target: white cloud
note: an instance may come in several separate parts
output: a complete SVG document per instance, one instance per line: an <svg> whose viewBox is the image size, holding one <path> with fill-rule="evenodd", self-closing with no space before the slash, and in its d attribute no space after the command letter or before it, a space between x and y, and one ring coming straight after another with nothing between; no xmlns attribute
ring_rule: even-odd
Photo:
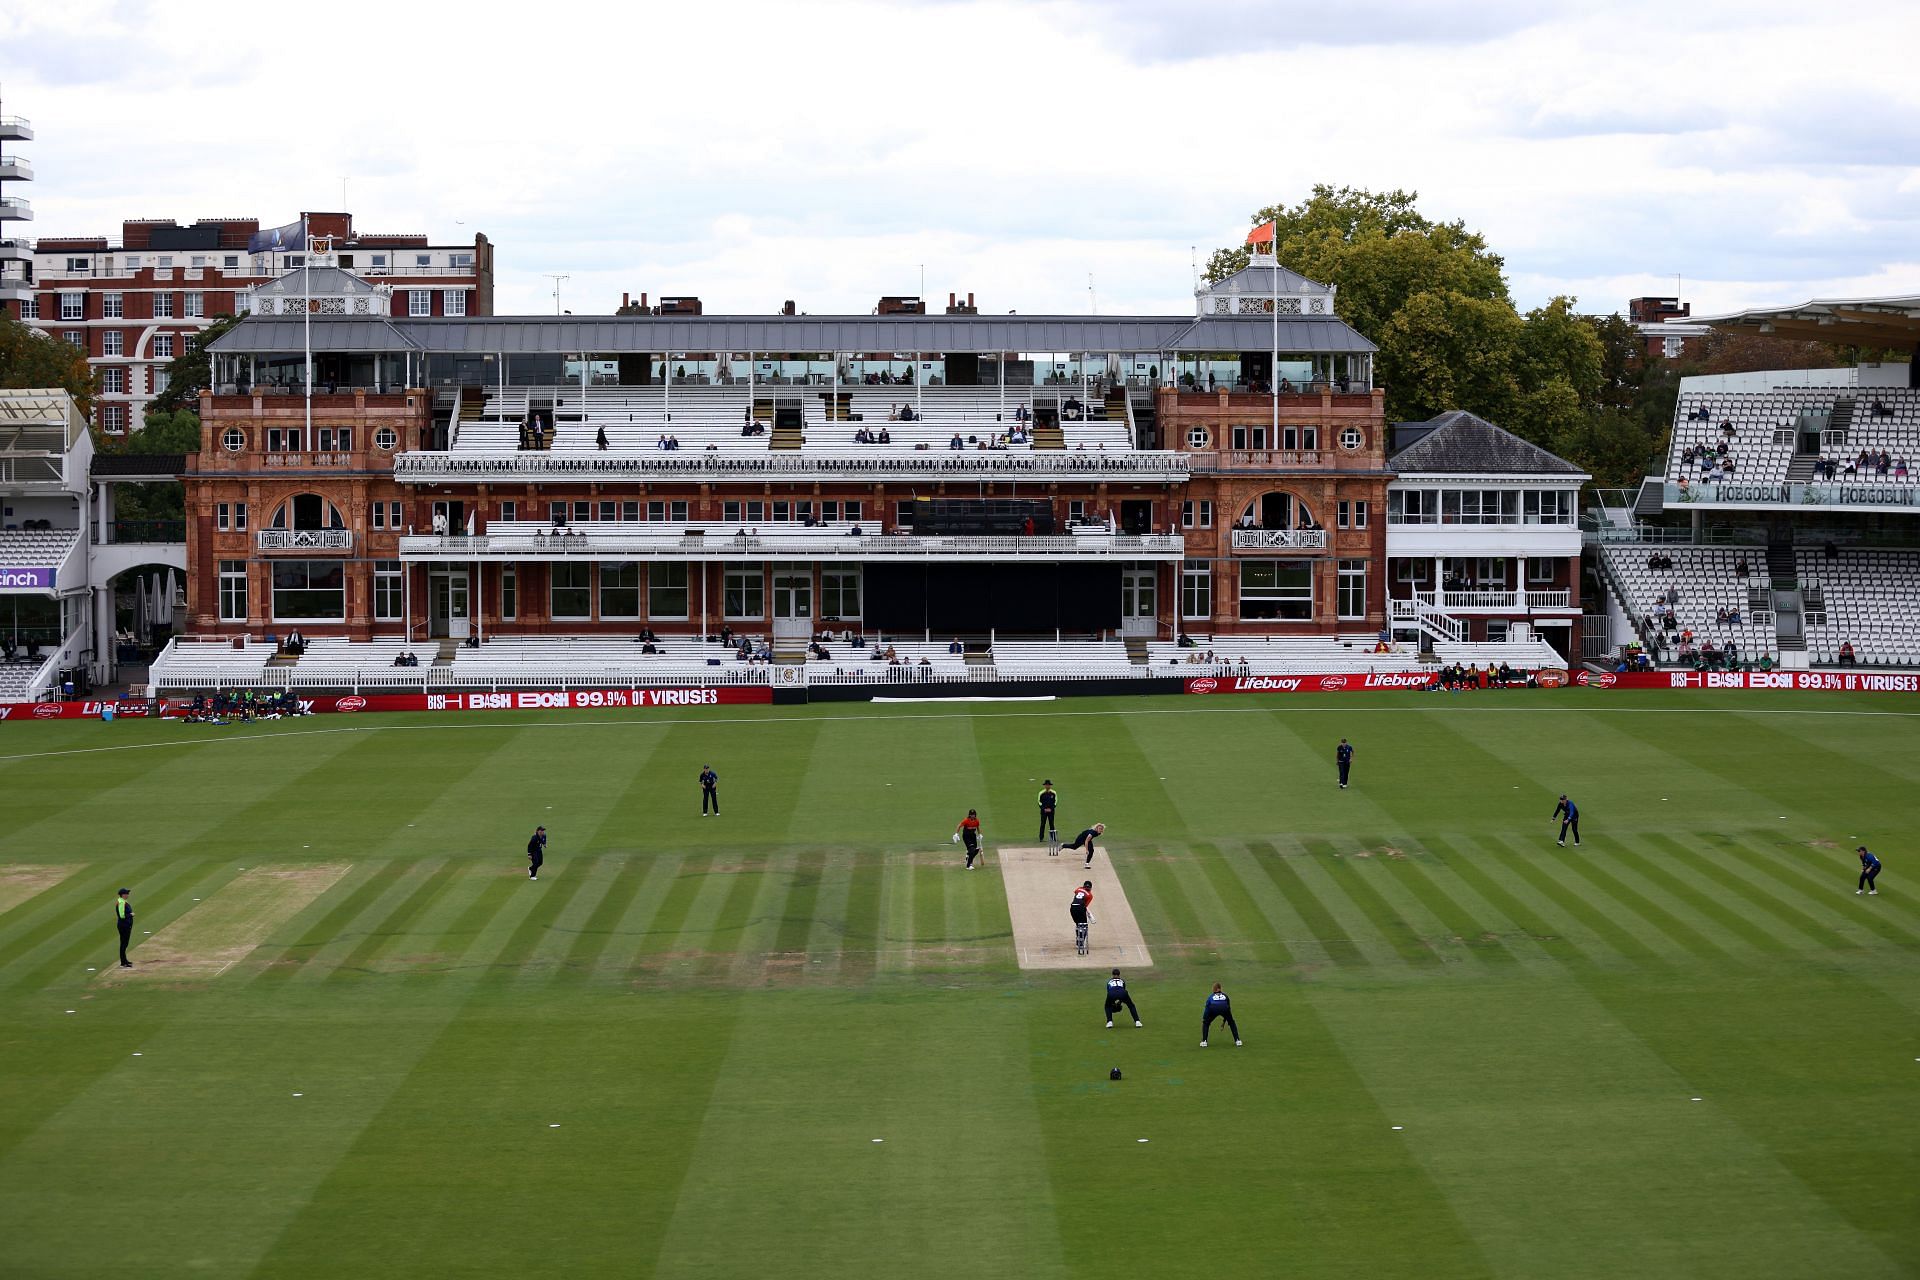
<svg viewBox="0 0 1920 1280"><path fill-rule="evenodd" d="M1849 278L1920 292L1909 249L1920 221L1920 94L1881 51L1913 46L1920 24L1912 5L1871 0L1837 15L1774 2L1447 5L1371 0L1356 8L1247 0L882 3L739 0L725 7L578 3L399 6L344 0L293 21L232 0L161 4L30 0L0 13L0 43L11 52L5 109L35 119L37 235L114 233L122 217L254 215L269 224L340 203L341 175L361 228L494 239L502 311L551 310L550 273L565 273L564 306L610 312L623 291L700 294L710 311L866 312L880 295L917 290L922 263L932 301L972 290L985 311L1085 312L1091 272L1099 310L1187 311L1193 258L1238 238L1253 208L1303 197L1314 182L1418 189L1426 212L1477 226L1506 258L1522 306L1568 291L1597 311L1625 305L1620 289L1680 271L1694 299L1798 297Z"/></svg>

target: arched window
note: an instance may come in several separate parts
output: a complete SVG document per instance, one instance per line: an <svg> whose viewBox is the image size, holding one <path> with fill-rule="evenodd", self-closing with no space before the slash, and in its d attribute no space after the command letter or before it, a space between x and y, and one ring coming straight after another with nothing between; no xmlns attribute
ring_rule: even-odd
<svg viewBox="0 0 1920 1280"><path fill-rule="evenodd" d="M1247 504L1236 521L1236 527L1273 530L1314 529L1324 527L1314 517L1304 501L1287 491L1270 491L1260 495Z"/></svg>
<svg viewBox="0 0 1920 1280"><path fill-rule="evenodd" d="M345 529L345 524L340 512L332 503L316 494L299 494L282 503L273 516L270 527L275 530L300 530Z"/></svg>

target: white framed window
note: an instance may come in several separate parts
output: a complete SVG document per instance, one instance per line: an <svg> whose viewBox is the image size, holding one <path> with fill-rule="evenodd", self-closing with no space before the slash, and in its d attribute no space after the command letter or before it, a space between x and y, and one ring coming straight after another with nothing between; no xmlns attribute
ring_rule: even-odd
<svg viewBox="0 0 1920 1280"><path fill-rule="evenodd" d="M415 266L419 268L425 268L432 266L432 259L431 254L425 253L415 254Z"/></svg>
<svg viewBox="0 0 1920 1280"><path fill-rule="evenodd" d="M1255 450L1263 450L1268 447L1269 429L1267 425L1232 425L1230 429L1229 436L1232 449L1236 451Z"/></svg>
<svg viewBox="0 0 1920 1280"><path fill-rule="evenodd" d="M443 313L448 316L463 316L467 314L467 292L462 289L445 289L443 293Z"/></svg>
<svg viewBox="0 0 1920 1280"><path fill-rule="evenodd" d="M683 620L689 616L688 565L683 562L651 564L648 569L648 617L658 620Z"/></svg>
<svg viewBox="0 0 1920 1280"><path fill-rule="evenodd" d="M454 253L449 256L449 264L452 268L461 269L471 269L474 264L474 255L470 253Z"/></svg>
<svg viewBox="0 0 1920 1280"><path fill-rule="evenodd" d="M508 522L517 520L517 502L512 500L502 501L500 508L500 520Z"/></svg>
<svg viewBox="0 0 1920 1280"><path fill-rule="evenodd" d="M1186 619L1210 619L1213 614L1213 594L1211 565L1207 561L1189 561L1183 562L1181 578L1181 598L1182 616Z"/></svg>
<svg viewBox="0 0 1920 1280"><path fill-rule="evenodd" d="M1369 500L1355 500L1353 504L1353 522L1352 527L1356 529L1363 529L1368 527L1369 515Z"/></svg>
<svg viewBox="0 0 1920 1280"><path fill-rule="evenodd" d="M124 335L119 330L109 330L102 333L102 355L109 356L119 356L124 354Z"/></svg>
<svg viewBox="0 0 1920 1280"><path fill-rule="evenodd" d="M1182 528L1210 529L1213 524L1213 504L1211 500L1187 500L1182 503Z"/></svg>
<svg viewBox="0 0 1920 1280"><path fill-rule="evenodd" d="M1426 562L1409 558L1400 558L1393 561L1393 579L1397 584L1413 585L1425 580L1425 566Z"/></svg>
<svg viewBox="0 0 1920 1280"><path fill-rule="evenodd" d="M227 427L222 434L222 447L229 452L238 452L245 448L245 435L242 429L235 427Z"/></svg>
<svg viewBox="0 0 1920 1280"><path fill-rule="evenodd" d="M80 320L85 318L84 293L61 293L59 296L60 320Z"/></svg>
<svg viewBox="0 0 1920 1280"><path fill-rule="evenodd" d="M1077 524L1083 522L1086 518L1086 501L1081 499L1069 500L1068 507L1068 518L1070 524Z"/></svg>
<svg viewBox="0 0 1920 1280"><path fill-rule="evenodd" d="M80 330L70 330L64 332L63 336L69 345L77 349L84 351L87 345L85 332Z"/></svg>
<svg viewBox="0 0 1920 1280"><path fill-rule="evenodd" d="M216 530L222 532L228 532L232 530L231 517L231 504L224 502L216 503Z"/></svg>
<svg viewBox="0 0 1920 1280"><path fill-rule="evenodd" d="M517 619L517 571L513 565L502 565L500 577L500 616L503 621L513 621Z"/></svg>
<svg viewBox="0 0 1920 1280"><path fill-rule="evenodd" d="M151 373L151 390L153 394L158 395L166 391L170 385L171 378L170 371L164 368L154 368Z"/></svg>
<svg viewBox="0 0 1920 1280"><path fill-rule="evenodd" d="M896 505L896 524L898 528L911 529L913 521L913 505L911 501L899 501Z"/></svg>
<svg viewBox="0 0 1920 1280"><path fill-rule="evenodd" d="M1527 557L1526 562L1527 581L1529 585L1550 585L1555 579L1558 562L1552 558Z"/></svg>
<svg viewBox="0 0 1920 1280"><path fill-rule="evenodd" d="M100 419L101 429L108 434L118 435L126 431L128 407L124 404L109 404L101 406Z"/></svg>
<svg viewBox="0 0 1920 1280"><path fill-rule="evenodd" d="M340 560L275 560L271 566L273 616L276 621L302 622L313 621L345 621L345 563Z"/></svg>
<svg viewBox="0 0 1920 1280"><path fill-rule="evenodd" d="M1247 560L1240 564L1240 617L1245 620L1307 621L1312 620L1314 604L1311 563L1305 561Z"/></svg>
<svg viewBox="0 0 1920 1280"><path fill-rule="evenodd" d="M598 519L604 523L610 523L617 520L618 504L617 500L601 500L598 505Z"/></svg>
<svg viewBox="0 0 1920 1280"><path fill-rule="evenodd" d="M826 619L857 620L862 617L861 588L861 568L857 565L822 565L821 573L822 617Z"/></svg>
<svg viewBox="0 0 1920 1280"><path fill-rule="evenodd" d="M427 317L432 315L432 292L428 290L409 290L408 294L409 310L409 317Z"/></svg>
<svg viewBox="0 0 1920 1280"><path fill-rule="evenodd" d="M223 259L223 269L228 272L236 271L239 266L239 255L225 255Z"/></svg>
<svg viewBox="0 0 1920 1280"><path fill-rule="evenodd" d="M388 255L384 253L371 254L371 269L380 270L385 270L388 266Z"/></svg>
<svg viewBox="0 0 1920 1280"><path fill-rule="evenodd" d="M204 293L196 291L189 291L184 294L184 315L188 317L203 317L205 313L204 302Z"/></svg>
<svg viewBox="0 0 1920 1280"><path fill-rule="evenodd" d="M1186 438L1188 449L1197 451L1210 449L1212 441L1210 431L1203 425L1193 425L1188 430Z"/></svg>
<svg viewBox="0 0 1920 1280"><path fill-rule="evenodd" d="M563 525L567 518L567 503L563 501L550 501L549 506L549 522L555 525Z"/></svg>
<svg viewBox="0 0 1920 1280"><path fill-rule="evenodd" d="M88 273L90 269L90 259L83 257L69 257L66 261L66 271L77 273Z"/></svg>
<svg viewBox="0 0 1920 1280"><path fill-rule="evenodd" d="M1340 443L1342 448L1350 451L1359 449L1365 440L1361 428L1350 426L1342 430L1340 436Z"/></svg>
<svg viewBox="0 0 1920 1280"><path fill-rule="evenodd" d="M1284 450L1313 452L1319 449L1318 441L1319 431L1318 426L1308 425L1306 426L1283 426L1281 433L1280 447Z"/></svg>
<svg viewBox="0 0 1920 1280"><path fill-rule="evenodd" d="M102 315L106 318L124 318L124 293L117 292L102 293Z"/></svg>
<svg viewBox="0 0 1920 1280"><path fill-rule="evenodd" d="M163 291L150 295L152 299L152 313L154 318L171 318L175 315L173 294Z"/></svg>
<svg viewBox="0 0 1920 1280"><path fill-rule="evenodd" d="M171 269L174 265L172 255L160 255L156 257L156 267L162 269Z"/></svg>
<svg viewBox="0 0 1920 1280"><path fill-rule="evenodd" d="M383 530L387 527L386 522L386 504L382 502L375 502L371 504L369 519L369 527L374 530Z"/></svg>
<svg viewBox="0 0 1920 1280"><path fill-rule="evenodd" d="M572 505L572 520L576 523L586 523L592 520L592 503L586 500L576 500Z"/></svg>
<svg viewBox="0 0 1920 1280"><path fill-rule="evenodd" d="M1363 559L1343 559L1338 562L1337 595L1338 616L1342 619L1357 619L1366 617L1367 560Z"/></svg>
<svg viewBox="0 0 1920 1280"><path fill-rule="evenodd" d="M106 367L100 371L101 389L104 394L115 395L126 394L126 370L123 366Z"/></svg>
<svg viewBox="0 0 1920 1280"><path fill-rule="evenodd" d="M205 255L192 255L190 258L190 267L198 269L204 269L207 264L207 259Z"/></svg>
<svg viewBox="0 0 1920 1280"><path fill-rule="evenodd" d="M219 615L222 621L246 621L248 617L247 567L245 561L224 560L218 562L218 581Z"/></svg>
<svg viewBox="0 0 1920 1280"><path fill-rule="evenodd" d="M156 359L172 359L175 355L175 334L156 334L153 341L153 354Z"/></svg>
<svg viewBox="0 0 1920 1280"><path fill-rule="evenodd" d="M403 584L401 563L396 560L383 560L374 562L373 594L374 616L377 621L401 620L403 607Z"/></svg>
<svg viewBox="0 0 1920 1280"><path fill-rule="evenodd" d="M550 567L550 617L556 620L588 620L591 615L591 566L585 562L555 562Z"/></svg>
<svg viewBox="0 0 1920 1280"><path fill-rule="evenodd" d="M39 300L37 296L28 296L20 302L20 317L24 320L31 320L40 318L40 311Z"/></svg>
<svg viewBox="0 0 1920 1280"><path fill-rule="evenodd" d="M619 519L623 522L638 522L640 518L640 503L636 500L626 500L619 503Z"/></svg>
<svg viewBox="0 0 1920 1280"><path fill-rule="evenodd" d="M723 586L723 615L730 620L757 620L765 617L764 591L765 577L763 569L758 564L742 566L729 565L725 567Z"/></svg>
<svg viewBox="0 0 1920 1280"><path fill-rule="evenodd" d="M846 501L842 505L844 519L851 523L858 523L862 519L863 505L861 501Z"/></svg>

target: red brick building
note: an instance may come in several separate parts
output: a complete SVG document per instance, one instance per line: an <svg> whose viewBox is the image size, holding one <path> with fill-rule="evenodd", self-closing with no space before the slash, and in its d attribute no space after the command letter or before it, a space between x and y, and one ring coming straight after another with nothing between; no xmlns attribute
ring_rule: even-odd
<svg viewBox="0 0 1920 1280"><path fill-rule="evenodd" d="M805 636L815 625L923 634L1372 637L1387 627L1460 639L1487 633L1449 619L1442 599L1389 608L1394 465L1369 342L1333 316L1333 291L1258 257L1245 272L1200 291L1196 317L927 316L920 308L856 317L656 315L611 317L351 318L344 306L304 301L310 315L254 315L215 344L216 391L203 398L204 446L188 475L193 632L218 635L284 632L416 639L541 634L713 633L723 626ZM1577 534L1569 551L1556 513L1557 582L1577 580ZM369 282L337 271L304 292L354 291ZM1534 537L1516 499L1504 554ZM1563 462L1534 480L1570 493L1580 481ZM1499 602L1505 616L1529 616L1523 581ZM1475 496L1473 522L1503 522L1500 499L1485 514ZM310 341L316 370L311 399L302 393ZM1442 476L1434 485L1465 489L1472 476Z"/></svg>
<svg viewBox="0 0 1920 1280"><path fill-rule="evenodd" d="M263 230L256 218L204 219L184 227L171 220L126 220L117 243L106 237L42 237L35 244L22 296L4 304L25 320L85 351L99 378L94 425L112 435L139 424L151 399L164 389L168 363L217 317L236 313L247 292L303 265L307 236L329 237L339 266L387 288L381 295L388 314L408 316L491 316L493 309L493 247L483 234L464 244L436 244L423 234L375 234L356 231L349 213L309 212L291 225Z"/></svg>

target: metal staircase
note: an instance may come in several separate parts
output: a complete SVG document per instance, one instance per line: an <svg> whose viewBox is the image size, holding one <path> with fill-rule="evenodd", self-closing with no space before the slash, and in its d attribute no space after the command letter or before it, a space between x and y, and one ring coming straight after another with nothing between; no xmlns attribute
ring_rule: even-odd
<svg viewBox="0 0 1920 1280"><path fill-rule="evenodd" d="M1417 626L1427 639L1451 642L1462 642L1466 636L1466 627L1463 622L1432 604L1416 598L1391 598L1389 618L1392 624Z"/></svg>

